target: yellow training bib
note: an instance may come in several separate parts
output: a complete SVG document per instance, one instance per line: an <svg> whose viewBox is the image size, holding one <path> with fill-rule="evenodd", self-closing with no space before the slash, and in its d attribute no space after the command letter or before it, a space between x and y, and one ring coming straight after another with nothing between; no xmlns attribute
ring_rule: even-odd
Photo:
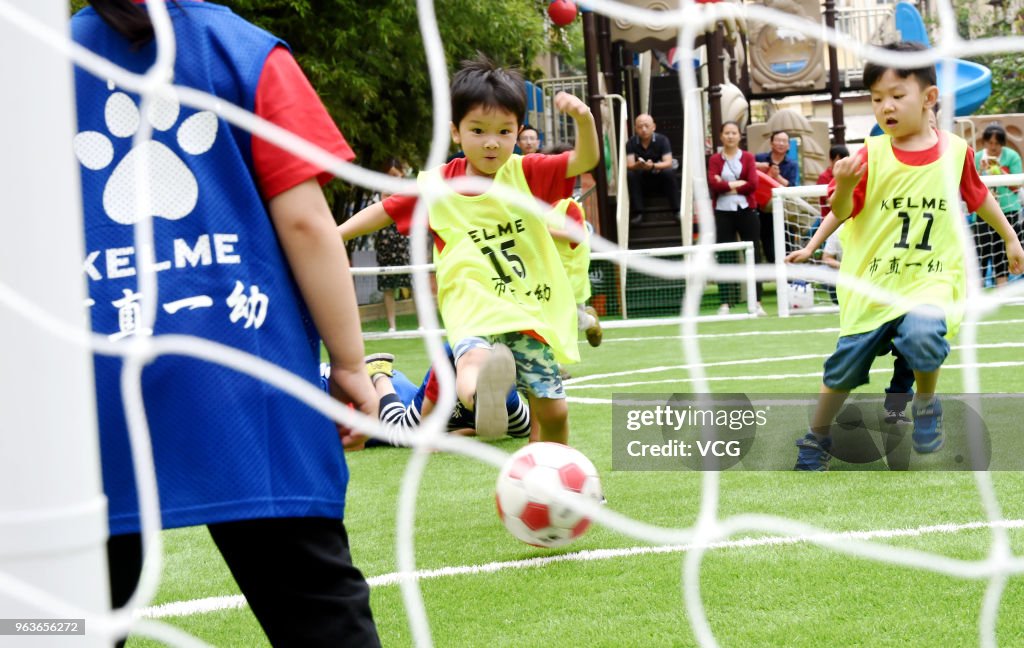
<svg viewBox="0 0 1024 648"><path fill-rule="evenodd" d="M428 206L430 227L444 243L443 249L435 250L439 308L451 343L469 337L533 330L547 341L559 362L578 362L576 315L572 289L543 217L498 197L494 187L481 195L469 196L456 193L444 182L439 169L420 173L418 180L423 191L421 199L433 200ZM514 154L495 175L494 183L533 199L522 168L522 158Z"/></svg>
<svg viewBox="0 0 1024 648"><path fill-rule="evenodd" d="M864 207L857 216L846 220L843 237L843 256L839 274L855 277L891 294L890 299L841 285L837 288L840 306L840 335L849 335L873 330L921 305L935 305L945 310L949 338L955 335L962 320L966 288L963 255L963 214L961 209L959 187L967 147L963 139L944 132L948 145L937 161L921 166L909 166L896 159L888 134L867 139L869 169Z"/></svg>

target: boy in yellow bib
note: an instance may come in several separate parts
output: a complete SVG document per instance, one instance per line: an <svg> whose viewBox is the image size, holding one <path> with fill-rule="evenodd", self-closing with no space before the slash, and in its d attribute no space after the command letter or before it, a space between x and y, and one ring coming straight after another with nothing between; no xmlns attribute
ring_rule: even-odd
<svg viewBox="0 0 1024 648"><path fill-rule="evenodd" d="M428 209L430 230L433 236L439 309L455 356L457 396L464 407L475 412L477 435L488 439L503 436L507 428L505 395L514 381L527 395L538 428L531 438L568 443L568 411L557 363L579 360L573 292L543 217L501 198L490 189L479 195L457 193L443 181L465 176L489 178L498 186L553 203L571 194L575 176L592 168L598 160L598 140L593 117L585 102L564 92L554 97L555 108L575 119L576 149L559 155L513 155L516 139L524 123L526 100L523 78L514 70L499 68L485 58L465 62L451 80L452 137L466 155L419 175L420 190L442 191L440 197L431 200ZM345 240L362 235L395 222L400 232L408 234L418 196L395 195L358 213L338 228Z"/></svg>
<svg viewBox="0 0 1024 648"><path fill-rule="evenodd" d="M948 185L955 180L969 211L975 211L1003 238L1013 272L1024 270L1024 250L998 204L980 180L974 166L974 153L960 137L932 128L927 119L938 99L935 67L904 69L867 62L863 73L864 86L870 89L874 114L884 134L868 139L857 155L837 161L829 190L832 210L806 247L787 256L787 262L805 262L833 231L845 220L841 274L850 275L894 296L891 300L839 284L840 334L836 350L825 363L822 390L806 436L798 440L797 470L827 470L831 447L830 426L851 390L866 383L873 358L895 346L913 371L918 388L912 404L914 450L920 453L936 452L943 444L942 407L935 393L940 368L950 350L948 338L954 337L962 320L965 294L963 215L956 195L951 200ZM923 49L917 44L899 43L887 47L897 53Z"/></svg>

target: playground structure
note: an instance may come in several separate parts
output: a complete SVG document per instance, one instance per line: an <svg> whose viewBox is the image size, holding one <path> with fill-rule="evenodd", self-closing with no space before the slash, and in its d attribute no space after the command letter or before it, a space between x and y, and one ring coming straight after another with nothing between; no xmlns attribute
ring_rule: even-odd
<svg viewBox="0 0 1024 648"><path fill-rule="evenodd" d="M870 105L857 99L865 94L860 78L864 61L851 52L837 50L820 41L754 21L722 25L696 39L693 64L698 68L706 155L714 150L715 135L723 121L734 120L747 127L746 148L755 153L769 150L769 133L785 129L797 143L801 182L812 183L827 166L829 145L846 142L846 113L870 114ZM683 179L691 178L693 166L706 164L704 159L687 159L683 142L683 104L675 71L683 64L672 55L678 30L606 18L586 11L582 12L587 63L586 88L577 85L572 91L588 99L606 143L603 153L604 173L595 173L594 201L598 213L590 215L598 233L629 248L631 237L640 247L687 244L693 240L690 182L682 182L682 218L667 217L640 225L644 230L629 227L625 174L620 172L625 160L624 145L635 114L651 113L661 133L669 137ZM878 45L903 39L930 45L925 20L911 3L856 2L840 7L832 0L762 0L756 3L833 28L859 41ZM991 72L983 66L963 59L947 59L938 65L940 91L946 90L945 66L953 65L954 116L966 117L977 111L991 92ZM778 109L777 103L798 97L831 105L831 120L805 116L806 111ZM957 120L960 132L974 144L988 120L973 118ZM678 9L679 0L625 0L626 4L653 11ZM1014 149L1024 144L1024 124L1004 118ZM556 117L551 126L555 142L572 136ZM764 122L748 125L754 101L768 114ZM567 80L542 80L544 100L550 102L555 86Z"/></svg>

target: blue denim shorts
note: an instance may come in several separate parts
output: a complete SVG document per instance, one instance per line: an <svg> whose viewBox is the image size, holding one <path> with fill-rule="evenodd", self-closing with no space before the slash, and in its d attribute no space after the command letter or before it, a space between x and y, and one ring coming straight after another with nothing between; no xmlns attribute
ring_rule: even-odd
<svg viewBox="0 0 1024 648"><path fill-rule="evenodd" d="M929 372L938 370L949 354L950 346L945 338L947 327L944 312L939 307L925 306L890 321L872 331L839 337L836 350L824 363L823 383L830 388L847 391L869 383L869 371L876 356L886 354L894 347L905 359L910 368L916 371Z"/></svg>
<svg viewBox="0 0 1024 648"><path fill-rule="evenodd" d="M522 333L515 332L481 337L471 337L460 340L452 345L453 355L456 361L465 353L474 348L490 349L494 343L503 343L510 349L516 362L517 374L516 384L520 392L539 398L562 399L566 397L563 386L558 364L550 347L533 337Z"/></svg>

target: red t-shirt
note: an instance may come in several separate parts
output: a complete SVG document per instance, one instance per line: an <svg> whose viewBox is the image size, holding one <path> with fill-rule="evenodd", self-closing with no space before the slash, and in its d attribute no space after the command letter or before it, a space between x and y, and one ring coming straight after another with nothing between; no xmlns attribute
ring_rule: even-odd
<svg viewBox="0 0 1024 648"><path fill-rule="evenodd" d="M975 211L984 201L989 191L982 182L974 165L974 150L968 145L965 155L960 182L960 193L969 211ZM948 144L948 138L945 132L939 131L939 140L933 147L918 151L909 151L892 147L893 153L898 161L909 166L923 166L938 160ZM851 218L859 214L864 206L868 174L866 170L864 175L858 183L853 192ZM866 145L855 154L859 162L867 163L868 157ZM835 191L836 183L834 178L829 183L828 194L830 198Z"/></svg>
<svg viewBox="0 0 1024 648"><path fill-rule="evenodd" d="M289 51L279 46L272 50L265 62L257 88L254 112L259 116L307 140L346 161L351 161L356 157L308 80ZM255 174L264 199L269 199L313 177L323 185L334 177L331 173L254 135L252 139L252 151Z"/></svg>
<svg viewBox="0 0 1024 648"><path fill-rule="evenodd" d="M555 155L532 154L522 157L523 171L532 194L536 197L549 203L553 203L572 195L575 179L565 177L571 151ZM383 201L383 206L388 215L396 224L398 231L404 235L409 236L414 211L418 200L418 196L394 194ZM449 179L465 176L467 163L464 157L453 159L442 167L442 178ZM443 249L445 243L434 233L434 240L439 250Z"/></svg>
<svg viewBox="0 0 1024 648"><path fill-rule="evenodd" d="M832 168L828 167L821 173L816 181L816 184L821 185L829 185L826 192L830 195L834 191L834 187L832 183L833 178L832 173ZM827 200L827 196L823 196L819 198L819 202L821 209L821 216L826 217L831 210Z"/></svg>

